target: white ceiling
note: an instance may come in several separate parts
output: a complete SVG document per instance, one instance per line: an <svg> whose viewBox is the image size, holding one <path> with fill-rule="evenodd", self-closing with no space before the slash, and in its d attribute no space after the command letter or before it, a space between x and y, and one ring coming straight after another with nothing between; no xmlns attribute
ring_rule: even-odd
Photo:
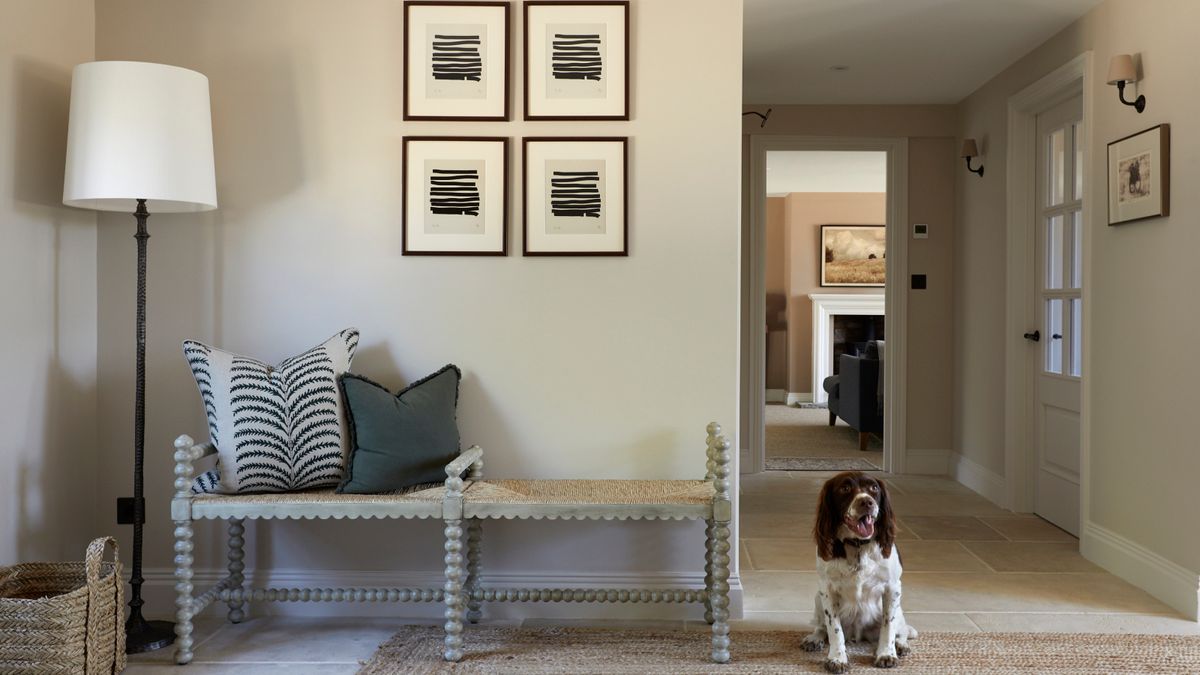
<svg viewBox="0 0 1200 675"><path fill-rule="evenodd" d="M776 151L767 153L767 194L777 196L792 192L886 192L886 152L846 151Z"/></svg>
<svg viewBox="0 0 1200 675"><path fill-rule="evenodd" d="M880 104L957 103L1002 70L1100 3L1101 0L745 0L743 101L751 104ZM845 72L831 71L832 66L849 66Z"/></svg>

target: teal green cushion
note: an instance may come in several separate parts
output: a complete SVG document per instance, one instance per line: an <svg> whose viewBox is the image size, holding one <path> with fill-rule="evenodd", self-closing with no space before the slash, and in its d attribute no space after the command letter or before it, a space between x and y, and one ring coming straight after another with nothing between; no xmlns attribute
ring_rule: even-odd
<svg viewBox="0 0 1200 675"><path fill-rule="evenodd" d="M443 482L446 478L444 467L459 454L460 440L456 422L456 409L461 373L455 365L448 365L394 395L381 385L359 375L345 374L340 379L349 428L350 452L344 479L337 489L338 493L363 494L385 493L424 483Z"/></svg>

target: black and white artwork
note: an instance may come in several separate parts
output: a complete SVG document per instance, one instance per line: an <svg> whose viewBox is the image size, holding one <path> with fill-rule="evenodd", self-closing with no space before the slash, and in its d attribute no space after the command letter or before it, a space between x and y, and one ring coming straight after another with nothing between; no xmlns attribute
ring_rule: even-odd
<svg viewBox="0 0 1200 675"><path fill-rule="evenodd" d="M526 138L523 145L525 174L525 234L524 255L627 255L626 162L627 138Z"/></svg>
<svg viewBox="0 0 1200 675"><path fill-rule="evenodd" d="M405 57L404 120L459 120L504 121L508 119L508 38L510 6L508 2L490 2L409 0L404 3L405 13L404 49Z"/></svg>
<svg viewBox="0 0 1200 675"><path fill-rule="evenodd" d="M408 137L403 140L403 254L408 255L505 255L507 250L507 138L432 137Z"/></svg>
<svg viewBox="0 0 1200 675"><path fill-rule="evenodd" d="M525 118L529 120L627 120L629 91L628 1L576 3L538 0L524 2L526 70L525 87Z"/></svg>
<svg viewBox="0 0 1200 675"><path fill-rule="evenodd" d="M1113 225L1170 215L1170 125L1161 124L1108 144L1108 224Z"/></svg>

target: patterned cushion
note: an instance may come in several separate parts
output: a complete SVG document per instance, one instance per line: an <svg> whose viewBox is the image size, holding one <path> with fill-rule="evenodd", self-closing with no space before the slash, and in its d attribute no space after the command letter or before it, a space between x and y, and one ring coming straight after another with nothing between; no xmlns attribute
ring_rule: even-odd
<svg viewBox="0 0 1200 675"><path fill-rule="evenodd" d="M283 492L335 486L341 483L348 449L345 414L336 379L349 368L360 337L356 329L345 329L322 344L274 367L193 341L185 341L183 348L199 388L207 416L211 441L218 450L218 470L198 476L192 487L193 493L226 493Z"/></svg>

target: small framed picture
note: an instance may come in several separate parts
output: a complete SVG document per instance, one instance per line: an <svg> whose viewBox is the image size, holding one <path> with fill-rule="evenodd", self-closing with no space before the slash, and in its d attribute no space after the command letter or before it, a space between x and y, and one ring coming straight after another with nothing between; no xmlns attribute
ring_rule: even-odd
<svg viewBox="0 0 1200 675"><path fill-rule="evenodd" d="M524 43L525 57L524 100L526 120L629 120L629 3L625 1L602 0L567 2L528 0L524 5Z"/></svg>
<svg viewBox="0 0 1200 675"><path fill-rule="evenodd" d="M524 256L628 256L627 183L627 137L601 137L596 138L525 138L523 146L524 188Z"/></svg>
<svg viewBox="0 0 1200 675"><path fill-rule="evenodd" d="M1170 177L1170 130L1168 124L1162 124L1108 144L1108 224L1112 225L1150 218L1169 215Z"/></svg>
<svg viewBox="0 0 1200 675"><path fill-rule="evenodd" d="M403 255L458 255L503 256L507 254L508 138L408 137L403 140L402 237Z"/></svg>
<svg viewBox="0 0 1200 675"><path fill-rule="evenodd" d="M825 287L884 287L886 279L886 227L877 225L821 225L820 286Z"/></svg>
<svg viewBox="0 0 1200 675"><path fill-rule="evenodd" d="M403 120L450 120L505 121L509 120L509 2L496 2L407 0L404 4L405 23L404 32L405 83L403 89Z"/></svg>

